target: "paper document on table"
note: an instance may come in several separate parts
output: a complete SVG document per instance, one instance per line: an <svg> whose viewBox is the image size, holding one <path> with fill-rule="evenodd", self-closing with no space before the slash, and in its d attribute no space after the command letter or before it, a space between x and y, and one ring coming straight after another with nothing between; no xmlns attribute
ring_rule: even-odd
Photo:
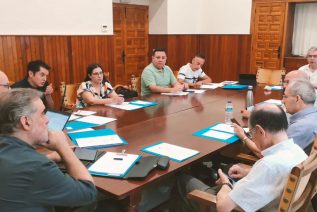
<svg viewBox="0 0 317 212"><path fill-rule="evenodd" d="M188 92L176 92L172 93L161 93L162 95L175 96L182 96L187 95L190 93Z"/></svg>
<svg viewBox="0 0 317 212"><path fill-rule="evenodd" d="M205 136L210 137L211 137L223 140L226 140L234 136L235 135L223 132L212 130L210 130L202 134Z"/></svg>
<svg viewBox="0 0 317 212"><path fill-rule="evenodd" d="M204 84L199 88L204 89L215 89L222 86L222 84L220 83L211 83L207 84Z"/></svg>
<svg viewBox="0 0 317 212"><path fill-rule="evenodd" d="M92 128L83 128L85 129L81 129L68 132L68 134L71 133L84 132L90 131L94 131L94 129Z"/></svg>
<svg viewBox="0 0 317 212"><path fill-rule="evenodd" d="M206 90L190 89L187 89L186 92L190 92L197 93L197 94L204 93Z"/></svg>
<svg viewBox="0 0 317 212"><path fill-rule="evenodd" d="M141 157L140 155L109 152L107 152L87 169L91 174L103 176L120 177L124 177L124 176L130 169L139 159Z"/></svg>
<svg viewBox="0 0 317 212"><path fill-rule="evenodd" d="M118 144L122 144L122 142L121 138L117 135L108 135L104 136L92 137L84 138L80 138L76 139L78 147L86 147L99 146L114 145Z"/></svg>
<svg viewBox="0 0 317 212"><path fill-rule="evenodd" d="M220 83L224 85L232 84L236 84L239 82L237 81L224 81Z"/></svg>
<svg viewBox="0 0 317 212"><path fill-rule="evenodd" d="M181 162L199 153L200 152L192 149L182 147L175 145L162 142L163 143L156 144L142 149L142 151L152 154L162 156L167 156L173 160L178 161L176 162Z"/></svg>
<svg viewBox="0 0 317 212"><path fill-rule="evenodd" d="M85 116L92 115L96 113L96 111L89 111L83 110L79 110L73 113L75 115Z"/></svg>
<svg viewBox="0 0 317 212"><path fill-rule="evenodd" d="M70 121L80 118L82 116L79 116L72 114L69 119L68 121Z"/></svg>
<svg viewBox="0 0 317 212"><path fill-rule="evenodd" d="M124 103L117 105L119 104L107 104L107 106L108 106L120 109L127 110L133 110L142 108L143 106L138 105L130 104L130 102L122 102Z"/></svg>
<svg viewBox="0 0 317 212"><path fill-rule="evenodd" d="M75 120L79 122L84 122L94 124L102 125L113 121L117 119L113 118L103 117L99 116L91 115L90 116L86 116L82 118Z"/></svg>
<svg viewBox="0 0 317 212"><path fill-rule="evenodd" d="M232 133L234 133L234 129L233 125L226 124L220 123L216 125L215 125L209 129L220 131Z"/></svg>

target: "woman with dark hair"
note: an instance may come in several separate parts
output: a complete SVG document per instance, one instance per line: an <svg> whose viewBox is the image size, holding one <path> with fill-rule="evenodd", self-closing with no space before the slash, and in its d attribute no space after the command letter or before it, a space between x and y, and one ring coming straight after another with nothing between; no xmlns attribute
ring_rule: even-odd
<svg viewBox="0 0 317 212"><path fill-rule="evenodd" d="M100 65L96 64L92 64L87 67L86 79L85 77L84 81L77 90L77 100L76 104L77 108L81 108L86 106L93 105L117 104L121 104L124 100L124 98L119 96L114 90L111 85L108 81L104 79L104 73Z"/></svg>

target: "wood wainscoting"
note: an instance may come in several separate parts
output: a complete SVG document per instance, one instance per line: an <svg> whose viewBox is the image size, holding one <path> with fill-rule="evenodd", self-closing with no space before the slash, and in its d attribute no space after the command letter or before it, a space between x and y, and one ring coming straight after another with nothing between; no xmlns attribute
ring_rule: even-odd
<svg viewBox="0 0 317 212"><path fill-rule="evenodd" d="M199 52L205 55L206 59L203 69L215 82L226 80L238 80L239 74L242 73L251 73L250 68L251 40L251 35L149 35L149 60L151 57L151 53L154 48L165 48L167 52L167 65L174 71L179 70L180 67L191 61L192 57Z"/></svg>
<svg viewBox="0 0 317 212"><path fill-rule="evenodd" d="M103 67L104 71L110 71L110 76L114 76L113 71L113 36L0 36L0 70L4 71L8 76L10 81L17 81L22 79L26 74L26 68L29 61L40 59L51 65L51 71L49 77L49 81L53 83L55 92L53 96L56 108L59 108L60 102L60 95L59 88L60 82L73 83L83 82L86 72L86 67L92 63L98 63Z"/></svg>

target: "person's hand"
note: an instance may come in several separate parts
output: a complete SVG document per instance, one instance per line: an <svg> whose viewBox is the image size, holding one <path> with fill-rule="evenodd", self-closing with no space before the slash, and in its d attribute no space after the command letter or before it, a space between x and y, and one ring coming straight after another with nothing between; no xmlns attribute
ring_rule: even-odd
<svg viewBox="0 0 317 212"><path fill-rule="evenodd" d="M51 150L56 151L63 148L70 148L68 144L67 138L63 131L49 131L48 134L48 141L44 143L40 144L41 145Z"/></svg>
<svg viewBox="0 0 317 212"><path fill-rule="evenodd" d="M203 85L202 81L197 81L199 82L194 83L193 87L195 88L199 88Z"/></svg>
<svg viewBox="0 0 317 212"><path fill-rule="evenodd" d="M249 166L247 166L243 164L239 163L234 165L229 169L228 174L231 178L235 178L239 179L244 177L248 174L250 169Z"/></svg>
<svg viewBox="0 0 317 212"><path fill-rule="evenodd" d="M113 98L114 105L115 104L122 104L124 102L124 98L120 96L119 96L115 98Z"/></svg>
<svg viewBox="0 0 317 212"><path fill-rule="evenodd" d="M52 94L54 90L53 91L52 83L50 84L46 87L46 89L44 93L46 95L51 95Z"/></svg>
<svg viewBox="0 0 317 212"><path fill-rule="evenodd" d="M185 82L183 83L184 87L184 91L185 90L189 89L189 84Z"/></svg>
<svg viewBox="0 0 317 212"><path fill-rule="evenodd" d="M218 174L219 178L216 182L217 185L221 185L225 183L229 183L231 184L227 175L223 173L221 169L218 169Z"/></svg>
<svg viewBox="0 0 317 212"><path fill-rule="evenodd" d="M184 89L184 85L179 83L177 83L173 86L172 91L173 92L178 92L183 90Z"/></svg>
<svg viewBox="0 0 317 212"><path fill-rule="evenodd" d="M56 162L60 162L62 160L59 154L55 151L54 152L48 153L46 156L47 158L51 160Z"/></svg>
<svg viewBox="0 0 317 212"><path fill-rule="evenodd" d="M243 128L238 125L234 123L233 122L234 132L236 135L237 133L237 136L241 139L245 138L246 136L244 131Z"/></svg>

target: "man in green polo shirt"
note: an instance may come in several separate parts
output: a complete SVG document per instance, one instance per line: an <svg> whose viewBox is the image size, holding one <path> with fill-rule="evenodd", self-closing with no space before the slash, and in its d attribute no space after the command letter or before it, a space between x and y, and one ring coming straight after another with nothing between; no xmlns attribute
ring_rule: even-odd
<svg viewBox="0 0 317 212"><path fill-rule="evenodd" d="M165 65L167 60L166 51L163 49L155 49L152 54L152 63L147 66L143 71L141 77L141 96L152 94L150 93L161 93L163 92L170 93L182 91L187 86L178 82L177 81L172 71L169 67Z"/></svg>

